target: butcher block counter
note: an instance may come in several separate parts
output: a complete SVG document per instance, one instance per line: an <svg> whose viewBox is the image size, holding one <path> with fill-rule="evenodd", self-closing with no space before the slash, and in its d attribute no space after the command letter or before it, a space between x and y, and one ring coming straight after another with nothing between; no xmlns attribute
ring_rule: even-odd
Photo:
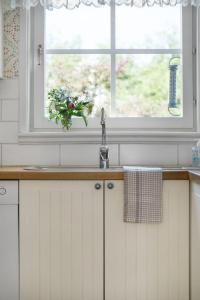
<svg viewBox="0 0 200 300"><path fill-rule="evenodd" d="M93 167L86 168L68 167L2 167L0 170L0 179L3 180L123 180L123 169L120 167L112 167L105 170ZM182 167L171 167L167 168L163 168L163 180L200 180L200 170L195 170L187 168L183 169Z"/></svg>

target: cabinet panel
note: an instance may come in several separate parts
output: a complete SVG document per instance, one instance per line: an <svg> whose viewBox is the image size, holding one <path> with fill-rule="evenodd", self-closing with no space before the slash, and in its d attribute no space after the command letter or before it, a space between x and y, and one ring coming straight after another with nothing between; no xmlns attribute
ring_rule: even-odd
<svg viewBox="0 0 200 300"><path fill-rule="evenodd" d="M189 183L186 181L163 181L163 188L164 215L162 224L145 224L123 223L123 181L115 181L113 190L106 189L105 196L105 290L106 300L189 300Z"/></svg>
<svg viewBox="0 0 200 300"><path fill-rule="evenodd" d="M61 300L103 300L103 189L96 190L94 186L96 181L21 181L20 186L20 263L21 300L48 300L52 299Z"/></svg>
<svg viewBox="0 0 200 300"><path fill-rule="evenodd" d="M191 300L199 300L200 296L200 287L199 283L200 273L200 184L195 182L191 182L191 214Z"/></svg>

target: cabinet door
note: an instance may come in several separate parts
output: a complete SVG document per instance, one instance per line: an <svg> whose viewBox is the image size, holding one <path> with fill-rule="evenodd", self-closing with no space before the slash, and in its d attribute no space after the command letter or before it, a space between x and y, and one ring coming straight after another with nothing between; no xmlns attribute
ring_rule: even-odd
<svg viewBox="0 0 200 300"><path fill-rule="evenodd" d="M191 300L199 300L200 296L200 286L199 282L200 278L200 184L196 182L191 182Z"/></svg>
<svg viewBox="0 0 200 300"><path fill-rule="evenodd" d="M103 300L103 192L102 187L98 190L95 189L95 181L20 181L20 284L21 300L87 300ZM103 186L102 182L99 183Z"/></svg>
<svg viewBox="0 0 200 300"><path fill-rule="evenodd" d="M105 197L105 300L189 300L189 185L187 181L163 181L164 216L162 224L145 224L123 223L123 181L113 181L114 185L113 189L106 188Z"/></svg>

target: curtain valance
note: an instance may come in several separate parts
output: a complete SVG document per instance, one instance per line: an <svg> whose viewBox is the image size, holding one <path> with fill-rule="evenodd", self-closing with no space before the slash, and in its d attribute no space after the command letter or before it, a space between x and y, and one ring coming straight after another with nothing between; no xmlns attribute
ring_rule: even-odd
<svg viewBox="0 0 200 300"><path fill-rule="evenodd" d="M17 7L26 8L26 9L30 9L30 7L34 7L39 4L47 8L48 9L60 8L64 7L70 9L77 7L81 4L82 4L89 6L93 5L91 6L99 7L103 5L110 5L112 1L117 5L125 5L129 6L142 7L146 6L150 7L155 5L162 6L174 6L179 5L186 6L190 5L199 7L200 5L200 0L2 0L4 1L4 5L8 10L8 8L13 9Z"/></svg>

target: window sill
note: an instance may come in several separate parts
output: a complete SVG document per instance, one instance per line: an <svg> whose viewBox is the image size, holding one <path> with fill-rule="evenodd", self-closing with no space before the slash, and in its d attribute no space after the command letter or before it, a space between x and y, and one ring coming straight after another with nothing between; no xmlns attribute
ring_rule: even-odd
<svg viewBox="0 0 200 300"><path fill-rule="evenodd" d="M193 142L200 139L200 132L181 132L141 131L133 131L129 130L119 131L115 131L107 130L107 142L111 144L116 143L161 143L165 142L169 143L182 142ZM72 130L69 132L36 132L20 133L18 137L18 142L21 144L68 144L66 143L86 144L101 143L101 130L88 131Z"/></svg>

